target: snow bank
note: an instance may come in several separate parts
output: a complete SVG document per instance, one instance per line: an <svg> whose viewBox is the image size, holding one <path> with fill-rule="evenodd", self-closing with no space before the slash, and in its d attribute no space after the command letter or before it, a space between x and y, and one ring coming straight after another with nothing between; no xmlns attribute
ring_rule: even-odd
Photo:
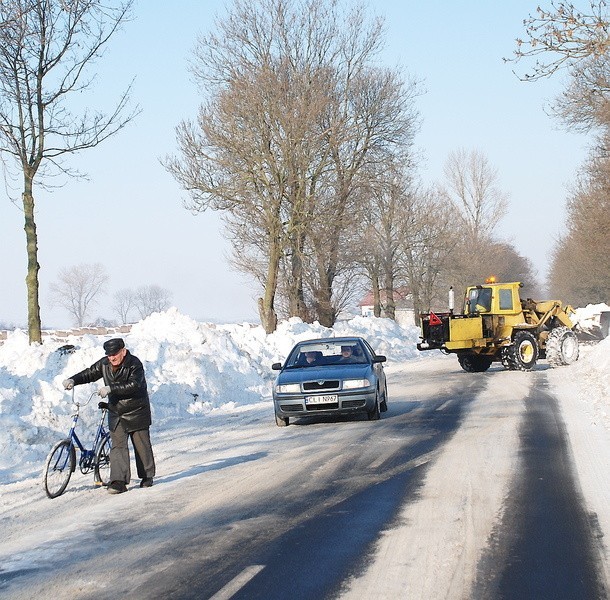
<svg viewBox="0 0 610 600"><path fill-rule="evenodd" d="M582 401L588 405L589 411L595 420L603 423L606 429L610 430L610 337L607 337L589 350L584 357L572 366L573 371L571 375L578 382L579 396Z"/></svg>
<svg viewBox="0 0 610 600"><path fill-rule="evenodd" d="M131 332L123 336L127 346L145 365L155 425L167 420L186 419L216 411L236 411L269 398L275 373L269 367L274 362L283 361L294 344L303 339L349 335L359 335L367 339L378 353L387 355L390 363L412 359L419 356L415 346L419 332L417 328L403 329L392 320L360 317L338 323L332 330L316 323L307 325L297 318L280 323L276 332L267 336L261 327L246 323L239 325L220 325L197 322L173 309L163 313L156 313L132 327ZM68 431L72 409L71 395L63 390L61 383L64 379L90 365L102 356L101 344L111 336L86 335L69 339L74 351L64 352L65 339L46 339L44 345L30 346L26 332L18 330L10 333L0 348L0 483L18 480L40 470L50 447ZM97 397L93 397L88 405L81 409L79 428L84 440L91 440L98 416ZM82 403L87 401L98 385L75 387L75 398Z"/></svg>

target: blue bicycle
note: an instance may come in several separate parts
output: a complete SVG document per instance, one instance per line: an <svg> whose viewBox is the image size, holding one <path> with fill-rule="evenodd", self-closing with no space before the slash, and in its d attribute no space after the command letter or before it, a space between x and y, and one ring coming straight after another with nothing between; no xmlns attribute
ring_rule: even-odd
<svg viewBox="0 0 610 600"><path fill-rule="evenodd" d="M72 394L72 401L76 409L72 417L72 424L67 438L60 441L52 448L46 460L43 479L46 493L49 498L56 498L64 492L76 467L76 448L80 450L79 468L84 475L94 470L94 485L99 486L104 486L108 484L110 462L109 458L111 446L110 436L104 425L107 409L101 409L101 416L92 449L86 449L78 437L75 430L78 422L80 407L86 406L97 393L93 393L85 403L74 402L74 388Z"/></svg>

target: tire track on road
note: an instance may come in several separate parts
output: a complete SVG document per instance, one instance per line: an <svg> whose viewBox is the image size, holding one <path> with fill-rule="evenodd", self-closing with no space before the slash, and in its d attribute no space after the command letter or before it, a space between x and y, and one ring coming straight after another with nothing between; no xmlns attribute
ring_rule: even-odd
<svg viewBox="0 0 610 600"><path fill-rule="evenodd" d="M607 591L603 580L598 531L588 513L574 473L573 462L566 430L556 398L547 391L546 375L542 372L533 374L535 384L526 400L526 412L520 430L520 444L518 473L507 498L502 519L492 535L488 551L480 562L473 597L481 599L537 599L544 598L581 600L607 598Z"/></svg>

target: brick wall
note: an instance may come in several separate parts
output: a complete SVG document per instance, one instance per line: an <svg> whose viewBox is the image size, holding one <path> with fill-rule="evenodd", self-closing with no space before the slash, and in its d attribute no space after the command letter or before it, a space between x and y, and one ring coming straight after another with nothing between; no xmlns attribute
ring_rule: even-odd
<svg viewBox="0 0 610 600"><path fill-rule="evenodd" d="M117 335L129 333L131 329L131 324L114 327L86 327L62 330L43 330L42 333L43 343L45 338L51 338L55 340L66 340L70 337L75 337L86 335ZM0 343L7 339L8 330L0 330Z"/></svg>

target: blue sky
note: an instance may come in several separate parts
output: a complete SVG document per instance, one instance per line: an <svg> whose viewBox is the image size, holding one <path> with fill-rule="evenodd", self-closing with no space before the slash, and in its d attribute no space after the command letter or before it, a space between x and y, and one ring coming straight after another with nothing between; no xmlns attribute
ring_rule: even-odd
<svg viewBox="0 0 610 600"><path fill-rule="evenodd" d="M133 99L143 112L128 128L95 149L77 154L71 164L89 173L89 181L71 181L52 192L40 191L36 193L41 291L41 312L44 327L65 327L71 323L64 310L48 306L48 289L61 269L82 263L104 263L110 278L107 295L95 315L113 317L109 304L115 290L155 284L171 290L177 308L196 319L219 321L256 320L256 291L244 276L231 270L226 258L230 250L223 238L220 217L210 212L193 216L182 207L183 193L159 161L176 150L174 128L183 119L195 116L199 100L186 63L198 35L213 26L213 16L228 4L220 0L138 0L134 19L116 36L98 67L99 72L92 107L107 109L135 76ZM512 54L515 38L523 35L522 20L536 9L536 1L513 0L500 3L402 0L370 2L372 12L386 17L387 46L381 58L387 65L398 65L422 81L426 93L416 100L423 124L415 142L422 155L420 175L426 184L439 180L448 153L459 148L481 150L497 170L501 189L509 195L509 212L497 232L530 259L543 277L554 239L563 229L566 192L586 154L588 139L565 131L543 110L562 88L562 77L533 83L522 83L502 59ZM0 234L8 255L1 267L0 322L24 325L27 317L25 281L26 270L25 237L21 212L2 191L0 195Z"/></svg>

